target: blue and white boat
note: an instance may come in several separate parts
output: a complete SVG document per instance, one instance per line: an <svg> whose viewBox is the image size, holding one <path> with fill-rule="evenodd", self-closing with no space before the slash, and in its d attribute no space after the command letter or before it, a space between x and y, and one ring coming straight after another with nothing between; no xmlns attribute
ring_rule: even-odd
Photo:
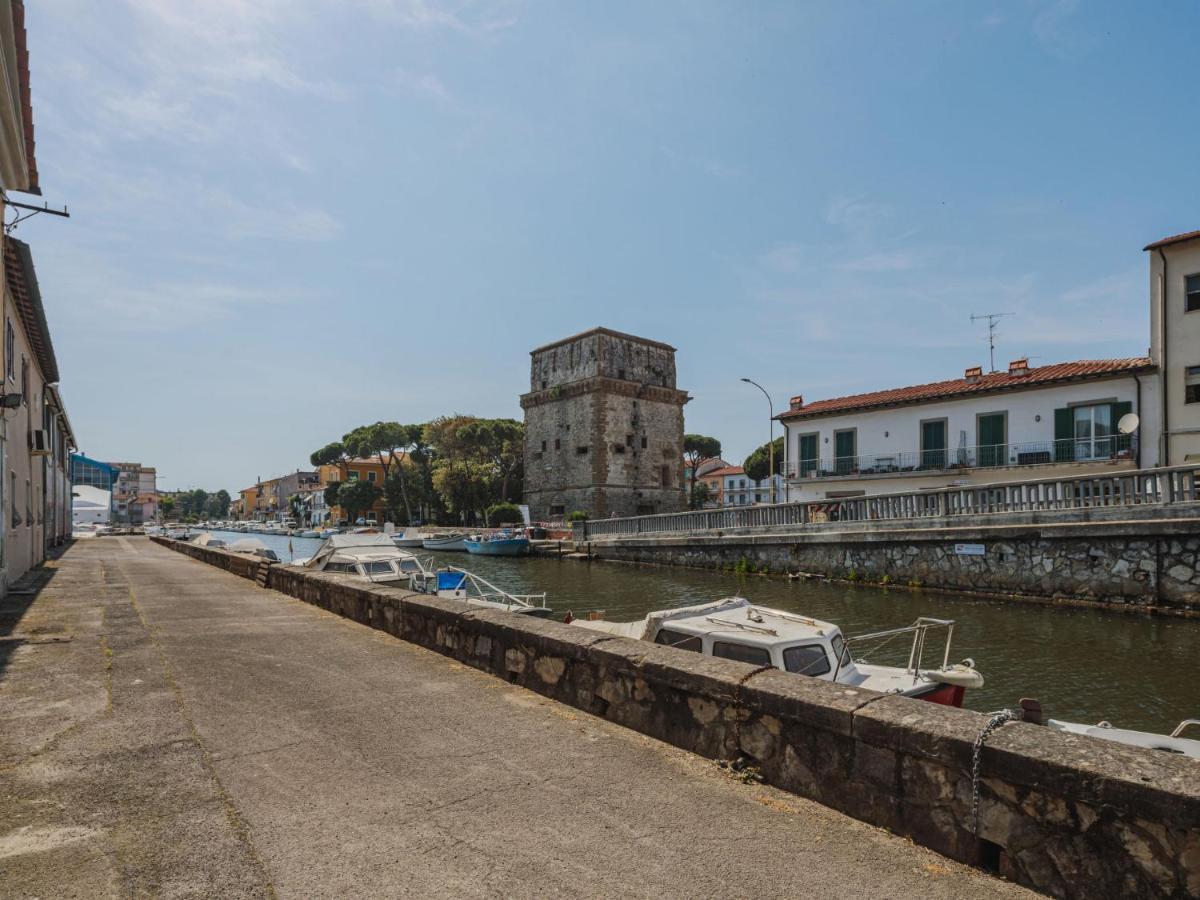
<svg viewBox="0 0 1200 900"><path fill-rule="evenodd" d="M508 531L501 531L488 535L474 535L465 539L464 543L467 551L472 554L502 556L512 556L527 555L530 550L529 539L522 534L518 534Z"/></svg>

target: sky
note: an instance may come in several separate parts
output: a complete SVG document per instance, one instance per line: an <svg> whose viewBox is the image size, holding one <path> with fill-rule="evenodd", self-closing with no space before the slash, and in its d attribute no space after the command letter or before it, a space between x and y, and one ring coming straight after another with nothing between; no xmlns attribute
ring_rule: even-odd
<svg viewBox="0 0 1200 900"><path fill-rule="evenodd" d="M768 438L768 403L743 377L762 383L779 411L795 393L809 400L952 378L987 359L986 327L970 314L998 312L997 366L1027 354L1031 364L1146 354L1149 334L1146 242L1200 227L1200 124L1194 67L1200 5L1186 0L1145 5L1057 0L772 3L366 0L41 0L26 6L41 199L70 208L70 220L36 215L15 232L31 244L62 375L61 390L83 453L158 466L160 489L236 489L307 465L309 453L358 425L381 420L412 422L452 413L520 418L532 347L600 325L675 345L687 430L716 436L733 463Z"/></svg>

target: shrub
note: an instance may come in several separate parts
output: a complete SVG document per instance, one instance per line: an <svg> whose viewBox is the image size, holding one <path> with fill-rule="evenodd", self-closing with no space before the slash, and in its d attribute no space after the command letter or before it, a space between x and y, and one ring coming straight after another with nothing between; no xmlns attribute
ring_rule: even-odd
<svg viewBox="0 0 1200 900"><path fill-rule="evenodd" d="M490 525L511 524L524 522L520 508L513 503L496 503L486 509L486 520Z"/></svg>
<svg viewBox="0 0 1200 900"><path fill-rule="evenodd" d="M588 514L582 510L573 510L567 517L567 521L586 521L588 518Z"/></svg>

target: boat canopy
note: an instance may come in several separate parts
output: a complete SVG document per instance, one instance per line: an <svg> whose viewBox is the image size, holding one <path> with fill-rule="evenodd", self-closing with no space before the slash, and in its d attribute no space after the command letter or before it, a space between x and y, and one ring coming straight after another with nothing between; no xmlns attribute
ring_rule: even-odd
<svg viewBox="0 0 1200 900"><path fill-rule="evenodd" d="M411 556L395 546L390 536L382 533L373 534L335 534L325 540L314 555L302 564L308 568L322 569L331 561L349 562L375 558L390 559L402 556L407 557Z"/></svg>

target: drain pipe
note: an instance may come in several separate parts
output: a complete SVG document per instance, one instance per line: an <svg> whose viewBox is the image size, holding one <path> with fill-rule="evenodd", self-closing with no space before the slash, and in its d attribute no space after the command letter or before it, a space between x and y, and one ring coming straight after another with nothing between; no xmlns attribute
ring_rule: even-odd
<svg viewBox="0 0 1200 900"><path fill-rule="evenodd" d="M1159 466L1166 466L1170 464L1169 450L1170 438L1168 411L1168 358L1166 317L1168 312L1167 300L1168 278L1168 264L1163 248L1159 246L1157 250L1162 263L1160 287L1160 321L1159 325L1161 366L1159 379L1161 410L1161 430L1162 434Z"/></svg>
<svg viewBox="0 0 1200 900"><path fill-rule="evenodd" d="M1141 408L1142 402L1142 384L1139 375L1135 372L1133 375L1136 385L1135 397L1137 413L1140 416L1142 412ZM1135 454L1135 466L1139 471L1142 467L1142 443L1138 436L1134 437L1136 447Z"/></svg>

